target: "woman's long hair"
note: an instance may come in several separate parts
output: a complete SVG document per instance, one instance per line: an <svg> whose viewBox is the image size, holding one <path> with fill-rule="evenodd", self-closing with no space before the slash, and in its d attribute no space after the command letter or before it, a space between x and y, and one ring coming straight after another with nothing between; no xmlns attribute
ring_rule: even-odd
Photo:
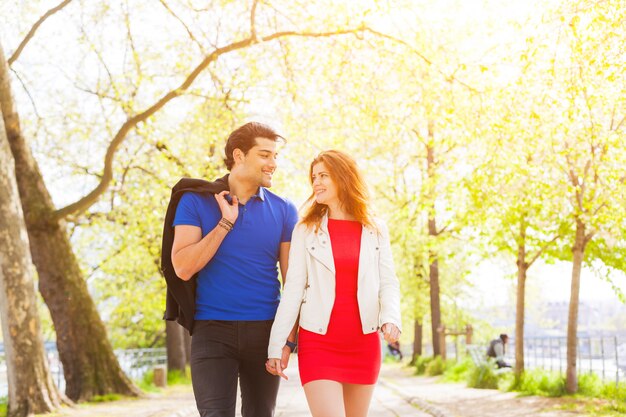
<svg viewBox="0 0 626 417"><path fill-rule="evenodd" d="M322 151L310 164L309 179L313 184L312 174L314 166L319 163L323 163L328 171L332 180L337 185L338 198L343 209L357 221L366 226L375 227L368 209L368 203L369 197L367 187L354 159L340 151L334 150ZM319 227L322 219L328 211L328 206L316 202L313 191L303 206L303 217L301 222L308 227L314 226L316 231Z"/></svg>

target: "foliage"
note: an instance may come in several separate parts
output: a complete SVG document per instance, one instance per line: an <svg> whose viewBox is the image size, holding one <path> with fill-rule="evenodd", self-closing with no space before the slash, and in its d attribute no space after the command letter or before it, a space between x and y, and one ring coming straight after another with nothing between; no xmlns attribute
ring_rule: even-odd
<svg viewBox="0 0 626 417"><path fill-rule="evenodd" d="M426 372L426 370L430 363L433 359L432 357L418 356L415 361L414 365L415 369L415 374L418 375L424 375Z"/></svg>
<svg viewBox="0 0 626 417"><path fill-rule="evenodd" d="M548 371L540 369L532 369L524 372L519 379L509 386L509 390L513 390L521 393L525 395L537 395L551 397L559 397L565 395L565 377L557 372Z"/></svg>
<svg viewBox="0 0 626 417"><path fill-rule="evenodd" d="M432 376L442 375L446 369L448 363L442 359L441 356L437 356L426 365L425 371L425 375Z"/></svg>
<svg viewBox="0 0 626 417"><path fill-rule="evenodd" d="M497 389L498 387L499 378L495 371L494 365L490 363L486 363L479 366L475 366L470 369L468 376L467 383L468 387L474 388L489 389Z"/></svg>
<svg viewBox="0 0 626 417"><path fill-rule="evenodd" d="M447 368L443 373L441 381L446 382L466 382L468 379L474 365L470 357L465 357L464 359L458 362L455 362L445 368Z"/></svg>
<svg viewBox="0 0 626 417"><path fill-rule="evenodd" d="M181 385L186 386L191 385L191 374L188 366L184 374L179 370L169 370L167 376L167 382L168 386L174 386ZM154 371L149 369L139 380L135 381L140 388L145 392L159 392L162 390L154 385Z"/></svg>

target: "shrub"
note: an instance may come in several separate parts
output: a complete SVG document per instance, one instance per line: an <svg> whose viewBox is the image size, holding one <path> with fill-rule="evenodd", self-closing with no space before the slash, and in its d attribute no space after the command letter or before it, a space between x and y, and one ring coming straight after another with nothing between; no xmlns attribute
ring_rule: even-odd
<svg viewBox="0 0 626 417"><path fill-rule="evenodd" d="M421 375L425 374L427 365L434 359L431 357L418 356L416 360L414 365L415 367L415 374L417 375Z"/></svg>
<svg viewBox="0 0 626 417"><path fill-rule="evenodd" d="M443 375L442 381L447 382L459 382L466 381L468 377L470 372L473 367L471 359L466 357L462 361L454 363L448 366Z"/></svg>
<svg viewBox="0 0 626 417"><path fill-rule="evenodd" d="M491 364L488 363L473 367L468 375L467 384L468 386L473 388L490 389L498 389L498 376L495 372L495 370Z"/></svg>
<svg viewBox="0 0 626 417"><path fill-rule="evenodd" d="M429 376L433 376L442 375L446 368L446 364L441 356L437 356L428 363L425 369L425 374Z"/></svg>
<svg viewBox="0 0 626 417"><path fill-rule="evenodd" d="M607 382L602 385L601 389L600 396L604 398L617 400L619 402L626 404L626 381L623 381L616 385L614 382Z"/></svg>
<svg viewBox="0 0 626 417"><path fill-rule="evenodd" d="M557 397L565 394L565 377L557 372L547 371L539 369L533 369L522 374L517 390L528 395L537 395L551 397Z"/></svg>

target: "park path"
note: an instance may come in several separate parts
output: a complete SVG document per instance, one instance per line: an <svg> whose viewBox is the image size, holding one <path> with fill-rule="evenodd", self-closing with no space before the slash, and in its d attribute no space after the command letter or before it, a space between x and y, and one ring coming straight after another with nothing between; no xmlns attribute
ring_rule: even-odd
<svg viewBox="0 0 626 417"><path fill-rule="evenodd" d="M494 390L471 389L457 383L438 383L435 377L412 376L412 370L400 364L384 364L371 406L369 417L499 417L505 415L509 417L566 417L586 414L573 411L565 411L557 408L565 401L560 399L537 397L519 397L514 393L505 393ZM159 394L149 394L146 398L126 400L97 404L82 404L74 408L65 408L60 412L46 417L194 417L198 416L190 386L174 386ZM294 356L286 373L289 377L289 381L282 381L276 411L276 417L300 417L309 416L306 400L298 377L297 362Z"/></svg>

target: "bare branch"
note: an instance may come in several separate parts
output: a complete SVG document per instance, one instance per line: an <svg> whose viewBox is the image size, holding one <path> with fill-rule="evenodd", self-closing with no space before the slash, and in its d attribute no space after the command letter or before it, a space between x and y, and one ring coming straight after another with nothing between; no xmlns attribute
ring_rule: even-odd
<svg viewBox="0 0 626 417"><path fill-rule="evenodd" d="M455 81L466 88L475 93L478 93L478 91L464 82L458 79L454 74L446 74L436 67L430 59L425 56L411 45L405 41L392 36L377 31L370 28L364 28L364 30L382 38L390 40L394 42L402 45L406 47L420 58L427 64L435 68L436 72L443 76L445 80L450 81Z"/></svg>
<svg viewBox="0 0 626 417"><path fill-rule="evenodd" d="M199 48L201 52L205 55L206 53L205 49L202 44L195 36L187 25L169 6L164 0L159 0L165 9L184 27L190 38Z"/></svg>
<svg viewBox="0 0 626 417"><path fill-rule="evenodd" d="M73 0L63 0L60 4L53 8L49 10L42 16L39 19L31 28L29 32L19 45L17 49L7 61L9 66L10 66L17 60L29 41L32 39L35 33L38 29L48 18L62 9L69 4Z"/></svg>
<svg viewBox="0 0 626 417"><path fill-rule="evenodd" d="M56 211L53 216L56 221L71 215L76 215L86 210L96 202L108 187L113 177L113 160L116 152L131 130L139 124L144 122L175 98L183 94L207 67L221 56L228 53L248 47L256 43L254 39L248 38L216 49L205 58L187 77L178 87L168 92L149 108L127 119L120 128L108 146L104 160L104 168L101 182L89 193L79 200ZM355 35L364 31L365 27L325 32L305 32L289 31L279 32L260 38L260 42L267 42L286 37L297 37L318 38L345 35Z"/></svg>
<svg viewBox="0 0 626 417"><path fill-rule="evenodd" d="M252 6L251 10L250 23L250 28L251 38L256 41L257 37L256 26L255 22L256 18L256 9L258 2L258 0L254 0Z"/></svg>

